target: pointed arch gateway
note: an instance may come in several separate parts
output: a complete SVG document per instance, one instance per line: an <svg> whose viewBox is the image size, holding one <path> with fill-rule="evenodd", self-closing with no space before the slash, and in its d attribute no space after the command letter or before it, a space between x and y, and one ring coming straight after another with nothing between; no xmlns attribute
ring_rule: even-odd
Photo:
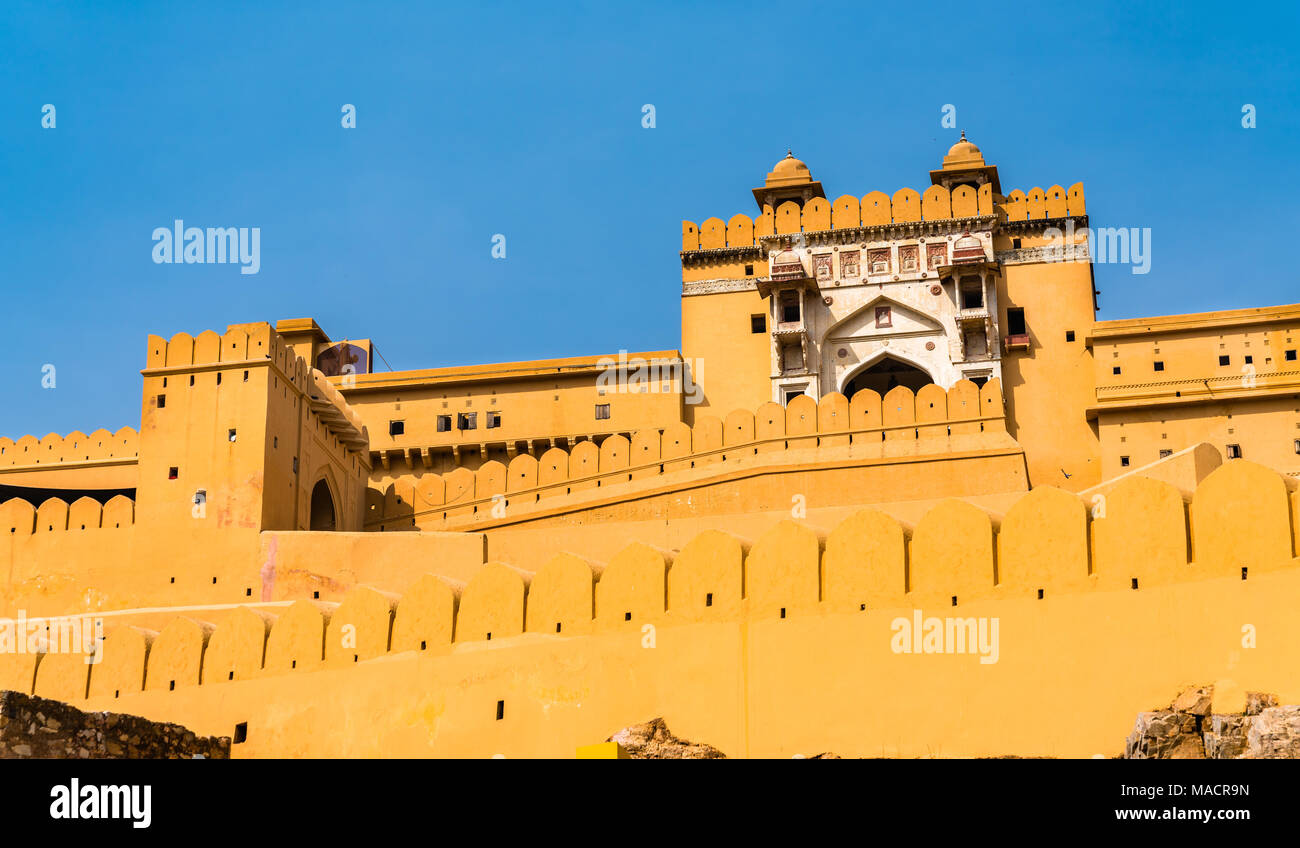
<svg viewBox="0 0 1300 848"><path fill-rule="evenodd" d="M905 386L915 393L925 386L935 382L929 372L907 360L889 353L885 354L864 365L846 377L842 393L846 397L851 399L856 392L865 389L873 390L883 397L889 391L898 386Z"/></svg>
<svg viewBox="0 0 1300 848"><path fill-rule="evenodd" d="M328 482L325 478L320 478L314 486L311 495L309 529L315 531L332 531L337 529L337 511L333 495Z"/></svg>

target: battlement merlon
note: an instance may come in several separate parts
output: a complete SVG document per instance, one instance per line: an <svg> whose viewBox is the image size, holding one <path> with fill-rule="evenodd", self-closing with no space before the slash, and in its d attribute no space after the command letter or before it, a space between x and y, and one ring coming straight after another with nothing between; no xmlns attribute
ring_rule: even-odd
<svg viewBox="0 0 1300 848"><path fill-rule="evenodd" d="M167 340L155 335L149 335L146 366L140 373L146 378L231 369L269 368L301 397L321 419L333 434L368 466L368 433L359 415L351 408L323 374L266 321L229 325L224 335L208 329L195 337L181 331ZM328 344L329 339L312 319L298 319L287 323L291 334L305 330L312 338ZM297 326L306 321L306 328Z"/></svg>
<svg viewBox="0 0 1300 848"><path fill-rule="evenodd" d="M922 192L903 187L891 195L876 190L862 197L846 194L831 202L819 182L813 180L808 166L790 153L769 172L764 185L752 190L761 214L754 218L740 213L727 221L712 216L698 226L691 220L682 221L682 261L697 252L727 249L760 250L763 237L792 233L820 233L833 230L860 230L906 224L946 222L959 229L977 217L991 220L995 226L1004 222L1050 221L1087 216L1082 182L1067 189L1059 185L1025 191L1015 190L1003 197L996 166L986 164L978 147L966 140L964 133L943 159L942 167L930 172L931 185Z"/></svg>

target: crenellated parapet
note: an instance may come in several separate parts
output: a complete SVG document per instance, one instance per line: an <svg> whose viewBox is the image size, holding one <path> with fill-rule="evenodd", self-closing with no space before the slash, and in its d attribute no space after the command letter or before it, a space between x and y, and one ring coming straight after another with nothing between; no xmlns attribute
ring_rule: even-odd
<svg viewBox="0 0 1300 848"><path fill-rule="evenodd" d="M12 498L0 504L0 536L19 538L48 533L77 532L87 530L115 530L131 527L134 523L134 501L124 495L115 495L102 504L89 496L78 498L70 504L61 498L48 498L36 506L22 498Z"/></svg>
<svg viewBox="0 0 1300 848"><path fill-rule="evenodd" d="M38 439L30 434L15 440L0 436L0 468L6 468L115 460L131 460L138 456L138 432L132 427L122 427L115 432L99 429L87 434L77 431L62 435L52 433Z"/></svg>
<svg viewBox="0 0 1300 848"><path fill-rule="evenodd" d="M164 376L173 369L183 371L237 369L240 365L257 366L269 365L302 397L307 399L311 408L350 449L365 454L368 447L368 435L359 415L348 405L339 392L314 368L297 354L268 323L230 325L223 335L209 329L196 336L181 332L168 339L153 335L148 336L145 376Z"/></svg>
<svg viewBox="0 0 1300 848"><path fill-rule="evenodd" d="M1056 220L1068 217L1086 216L1086 207L1082 183L1074 183L1068 190L1058 185L1054 185L1045 190L1036 186L1027 192L1017 189L1012 191L998 205L1002 220L1010 222L1043 220L1048 219Z"/></svg>
<svg viewBox="0 0 1300 848"><path fill-rule="evenodd" d="M240 608L216 626L182 616L156 632L122 624L108 631L97 664L56 654L31 656L24 667L5 666L5 674L35 681L34 694L67 700L204 686L338 667L405 652L448 653L454 644L497 642L517 637L564 638L623 633L640 638L646 628L712 622L756 622L816 615L851 615L894 609L963 609L979 601L1034 603L1078 593L1141 593L1158 587L1213 579L1249 580L1298 565L1294 540L1300 524L1297 484L1262 466L1235 460L1210 473L1191 494L1159 480L1132 477L1090 500L1052 487L1033 489L1000 514L955 498L941 501L912 525L874 509L860 509L828 531L793 520L778 521L751 542L714 529L699 533L675 553L634 541L603 563L559 552L533 572L492 561L464 582L429 573L398 595L365 586L353 589L337 604L302 599L268 609ZM21 681L0 680L0 685L28 691Z"/></svg>
<svg viewBox="0 0 1300 848"><path fill-rule="evenodd" d="M694 425L683 423L607 437L601 442L581 441L568 450L555 446L538 456L519 454L507 464L492 459L475 470L461 467L447 473L400 478L382 491L372 486L368 491L366 529L380 529L393 522L426 524L491 518L495 511L525 509L560 496L600 493L684 472L707 475L787 451L814 451L814 455L802 455L801 461L817 462L816 452L854 447L864 453L873 447L897 449L902 442L927 443L941 450L939 439L1007 432L1000 380L993 379L981 387L962 379L946 390L932 383L916 392L900 385L883 396L869 389L857 392L851 401L839 393L829 393L816 400L803 394L785 406L769 401L754 411L737 409L722 418L697 414Z"/></svg>
<svg viewBox="0 0 1300 848"><path fill-rule="evenodd" d="M196 336L181 331L168 339L150 334L147 341L146 372L160 371L168 369L211 369L243 363L256 364L271 363L301 391L307 391L309 367L283 341L268 322L230 325L224 335L212 330L203 331Z"/></svg>
<svg viewBox="0 0 1300 848"><path fill-rule="evenodd" d="M1087 215L1083 185L1077 182L1068 189L1056 184L1047 189L1015 190L1005 197L995 193L991 184L986 183L978 188L962 185L951 190L941 185L934 185L921 192L906 187L891 194L875 191L861 197L844 195L833 201L818 196L803 203L787 200L774 207L765 204L762 214L756 218L740 213L725 221L719 218L709 218L699 224L692 221L682 221L682 253L730 248L757 248L764 238L786 234L854 230L929 222L975 222L982 218L991 221L1027 221L1057 219Z"/></svg>

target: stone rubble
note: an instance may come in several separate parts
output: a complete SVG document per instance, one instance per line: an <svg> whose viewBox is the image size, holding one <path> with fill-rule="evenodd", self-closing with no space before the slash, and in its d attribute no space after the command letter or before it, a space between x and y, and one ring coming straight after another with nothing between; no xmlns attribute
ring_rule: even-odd
<svg viewBox="0 0 1300 848"><path fill-rule="evenodd" d="M632 759L725 759L725 754L710 745L693 743L673 736L662 718L655 718L650 721L625 728L606 740L618 743Z"/></svg>
<svg viewBox="0 0 1300 848"><path fill-rule="evenodd" d="M0 759L17 758L66 758L75 759L142 758L161 759L188 758L229 759L231 741L229 737L202 737L179 725L153 722L140 717L106 712L87 713L58 701L7 690L0 692Z"/></svg>
<svg viewBox="0 0 1300 848"><path fill-rule="evenodd" d="M1217 759L1300 758L1300 705L1279 706L1275 695L1254 692L1246 693L1246 708L1242 714L1217 714L1211 712L1213 686L1192 687L1179 695L1166 710L1139 713L1133 731L1126 741L1124 757L1138 759Z"/></svg>

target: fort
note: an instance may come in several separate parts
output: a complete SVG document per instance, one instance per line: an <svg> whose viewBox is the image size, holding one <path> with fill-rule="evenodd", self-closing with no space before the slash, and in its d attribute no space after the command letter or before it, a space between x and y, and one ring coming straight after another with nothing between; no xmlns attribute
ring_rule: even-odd
<svg viewBox="0 0 1300 848"><path fill-rule="evenodd" d="M998 171L963 134L923 187L829 198L791 151L752 192L756 212L681 222L681 349L400 371L377 371L371 339L334 340L310 317L147 338L139 426L0 440L0 618L94 616L105 632L91 663L46 632L37 651L0 652L0 688L232 738L231 756L562 756L653 717L732 756L1116 756L1135 717L1192 684L1213 685L1217 711L1255 691L1299 704L1300 488L1300 304L1098 322L1083 183L1002 192ZM988 631L960 652L898 651L896 626L923 612L960 636L967 621ZM634 380L636 362L655 366L651 381ZM1063 233L1074 261L1058 261Z"/></svg>

